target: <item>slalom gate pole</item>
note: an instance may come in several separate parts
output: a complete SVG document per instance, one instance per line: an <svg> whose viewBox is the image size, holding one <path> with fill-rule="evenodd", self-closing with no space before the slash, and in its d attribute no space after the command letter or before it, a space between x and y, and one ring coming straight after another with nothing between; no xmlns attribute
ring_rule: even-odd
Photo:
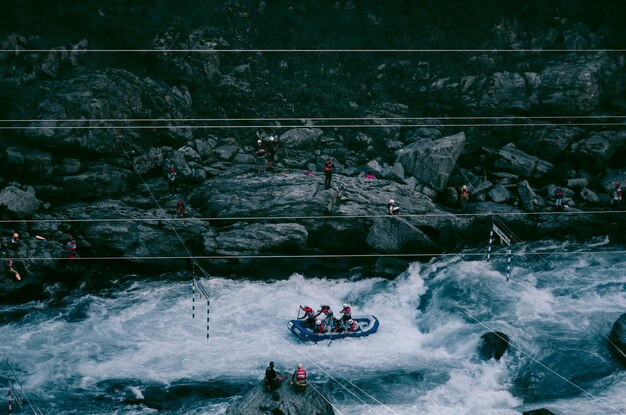
<svg viewBox="0 0 626 415"><path fill-rule="evenodd" d="M507 252L507 280L508 282L510 278L511 266L510 268L511 256L511 250L509 245L509 248Z"/></svg>
<svg viewBox="0 0 626 415"><path fill-rule="evenodd" d="M192 319L195 318L195 278L193 278L192 281Z"/></svg>
<svg viewBox="0 0 626 415"><path fill-rule="evenodd" d="M494 233L493 228L490 231L489 242L488 247L487 262L491 261L490 260L491 250L492 250L493 238Z"/></svg>
<svg viewBox="0 0 626 415"><path fill-rule="evenodd" d="M11 390L9 387L8 392L8 414L11 415L12 413L12 403L11 394Z"/></svg>
<svg viewBox="0 0 626 415"><path fill-rule="evenodd" d="M210 311L209 306L210 308L210 301L207 296L207 342L209 339L209 323L210 319L209 315Z"/></svg>

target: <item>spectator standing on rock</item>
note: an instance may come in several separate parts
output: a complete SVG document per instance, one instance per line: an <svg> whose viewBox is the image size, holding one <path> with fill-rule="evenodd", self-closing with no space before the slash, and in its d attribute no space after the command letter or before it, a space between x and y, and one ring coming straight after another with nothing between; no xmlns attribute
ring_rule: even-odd
<svg viewBox="0 0 626 415"><path fill-rule="evenodd" d="M266 169L266 159L267 159L266 155L267 151L265 149L263 145L263 142L260 138L257 142L257 146L255 152L255 156L257 164L257 173L261 173L261 168L263 169L263 173L265 173Z"/></svg>
<svg viewBox="0 0 626 415"><path fill-rule="evenodd" d="M325 180L325 188L327 189L331 187L331 183L333 170L333 164L331 160L329 159L324 163L323 172L324 170Z"/></svg>
<svg viewBox="0 0 626 415"><path fill-rule="evenodd" d="M177 209L176 211L178 216L181 217L185 216L186 212L184 203L182 200L178 200L177 205Z"/></svg>
<svg viewBox="0 0 626 415"><path fill-rule="evenodd" d="M274 367L275 363L272 361L266 369L265 373L265 377L264 379L266 386L269 391L275 391L279 386L281 381L285 379L287 375L282 376L284 377L279 377Z"/></svg>
<svg viewBox="0 0 626 415"><path fill-rule="evenodd" d="M461 208L464 213L466 209L469 197L469 193L468 189L466 185L463 185L461 188L459 197L460 197Z"/></svg>
<svg viewBox="0 0 626 415"><path fill-rule="evenodd" d="M393 216L400 215L400 209L397 205L395 201L392 199L390 199L388 203L388 213Z"/></svg>
<svg viewBox="0 0 626 415"><path fill-rule="evenodd" d="M622 195L622 191L620 182L616 182L615 188L613 192L613 207L617 208L621 207Z"/></svg>
<svg viewBox="0 0 626 415"><path fill-rule="evenodd" d="M72 236L72 235L68 234L66 246L68 250L68 258L76 258L77 256L77 245L75 240Z"/></svg>
<svg viewBox="0 0 626 415"><path fill-rule="evenodd" d="M275 136L270 136L267 142L265 147L267 155L267 170L273 170L273 163L275 160L275 156L278 150L279 144L278 140L278 136L274 137Z"/></svg>
<svg viewBox="0 0 626 415"><path fill-rule="evenodd" d="M167 176L169 185L169 193L172 194L176 194L177 175L175 171L174 167L171 167Z"/></svg>
<svg viewBox="0 0 626 415"><path fill-rule="evenodd" d="M563 192L562 188L559 186L557 186L554 192L555 202L555 208L560 209L562 208L562 204Z"/></svg>

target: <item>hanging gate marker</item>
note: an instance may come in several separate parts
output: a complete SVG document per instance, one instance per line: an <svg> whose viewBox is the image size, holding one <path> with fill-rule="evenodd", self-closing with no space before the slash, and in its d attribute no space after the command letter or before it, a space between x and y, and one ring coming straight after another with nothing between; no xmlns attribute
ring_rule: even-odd
<svg viewBox="0 0 626 415"><path fill-rule="evenodd" d="M192 319L195 319L195 278L193 278L192 281Z"/></svg>
<svg viewBox="0 0 626 415"><path fill-rule="evenodd" d="M510 277L511 248L511 241L509 237L500 229L494 224L492 224L492 228L490 231L488 251L487 258L487 262L489 262L491 254L492 246L494 238L494 233L500 237L500 243L506 243L508 247L507 252L507 281L509 281Z"/></svg>
<svg viewBox="0 0 626 415"><path fill-rule="evenodd" d="M194 276L192 284L193 295L192 304L192 318L195 318L195 290L196 285L201 295L205 297L207 301L206 303L207 317L206 324L207 322L207 341L210 337L209 333L209 329L210 317L209 318L210 310L210 301L207 289L198 281L197 281Z"/></svg>
<svg viewBox="0 0 626 415"><path fill-rule="evenodd" d="M11 390L9 387L8 392L8 414L11 415L12 413L12 407L11 394Z"/></svg>

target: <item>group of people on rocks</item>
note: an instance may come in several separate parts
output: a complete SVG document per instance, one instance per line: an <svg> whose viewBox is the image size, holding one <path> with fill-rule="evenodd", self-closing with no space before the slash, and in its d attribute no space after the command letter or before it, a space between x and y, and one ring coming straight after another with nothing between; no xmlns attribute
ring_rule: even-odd
<svg viewBox="0 0 626 415"><path fill-rule="evenodd" d="M255 157L257 165L257 173L261 173L261 169L265 174L266 169L271 171L273 168L273 164L275 160L275 157L279 147L279 140L277 134L276 136L270 135L268 139L264 141L261 136L257 134L259 138L256 145L255 152Z"/></svg>
<svg viewBox="0 0 626 415"><path fill-rule="evenodd" d="M320 309L316 312L308 305L300 305L300 310L304 311L304 315L297 318L304 321L306 326L315 333L323 334L328 332L333 333L356 332L361 330L358 324L352 317L352 310L348 303L343 304L342 309L336 317L330 306L324 303L320 305Z"/></svg>
<svg viewBox="0 0 626 415"><path fill-rule="evenodd" d="M287 378L287 375L279 376L275 368L275 362L271 361L265 372L264 382L267 390L271 392L276 391L279 387L281 382ZM308 385L307 374L306 370L304 368L302 363L298 363L296 369L291 376L290 385L296 387L298 391L302 391ZM278 401L278 395L274 393L274 399Z"/></svg>

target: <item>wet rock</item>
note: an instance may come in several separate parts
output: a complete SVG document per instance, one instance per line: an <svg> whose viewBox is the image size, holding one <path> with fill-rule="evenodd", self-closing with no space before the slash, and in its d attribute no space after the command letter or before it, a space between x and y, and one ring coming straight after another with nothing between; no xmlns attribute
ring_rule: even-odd
<svg viewBox="0 0 626 415"><path fill-rule="evenodd" d="M488 195L491 200L497 203L501 203L506 202L512 199L513 195L509 192L507 188L499 184L498 183L495 187L488 192Z"/></svg>
<svg viewBox="0 0 626 415"><path fill-rule="evenodd" d="M585 178L573 178L567 180L567 187L577 189L575 188L581 189L587 187L589 183L587 179Z"/></svg>
<svg viewBox="0 0 626 415"><path fill-rule="evenodd" d="M21 219L30 217L40 208L41 202L36 198L35 189L29 186L24 191L14 186L8 186L0 191L0 214L3 218L8 219L16 218Z"/></svg>
<svg viewBox="0 0 626 415"><path fill-rule="evenodd" d="M226 144L228 145L219 146L213 150L214 154L221 160L226 161L231 161L235 156L239 150L239 146L232 144Z"/></svg>
<svg viewBox="0 0 626 415"><path fill-rule="evenodd" d="M514 144L509 144L499 149L498 154L499 158L495 161L495 167L507 171L511 173L520 175L527 178L537 177L538 178L542 177L552 168L551 164L536 157L527 154L515 148Z"/></svg>
<svg viewBox="0 0 626 415"><path fill-rule="evenodd" d="M100 163L88 166L86 170L74 175L62 176L57 180L60 192L57 196L62 196L74 201L85 200L92 198L112 197L124 195L127 191L130 179L135 179L134 173L128 170L112 166Z"/></svg>
<svg viewBox="0 0 626 415"><path fill-rule="evenodd" d="M504 354L507 350L509 345L509 337L505 334L501 332L489 332L481 335L482 342L480 350L480 355L486 360L492 359L499 360Z"/></svg>
<svg viewBox="0 0 626 415"><path fill-rule="evenodd" d="M313 128L295 128L297 129L292 129L280 135L280 142L282 147L289 149L312 150L315 146L316 142L323 133L321 129Z"/></svg>
<svg viewBox="0 0 626 415"><path fill-rule="evenodd" d="M533 212L542 210L546 203L534 190L526 180L519 183L517 189L519 197L520 204L525 212Z"/></svg>
<svg viewBox="0 0 626 415"><path fill-rule="evenodd" d="M267 391L264 384L260 384L256 386L243 396L240 401L233 404L226 410L225 415L256 415L261 414L294 415L308 414L313 415L334 415L335 413L328 397L324 395L320 386L311 384L301 392L291 388L288 379L283 381L278 389L274 392Z"/></svg>
<svg viewBox="0 0 626 415"><path fill-rule="evenodd" d="M580 197L584 200L591 203L595 204L599 204L600 203L600 199L596 193L591 190L587 188L583 188L580 192Z"/></svg>
<svg viewBox="0 0 626 415"><path fill-rule="evenodd" d="M611 332L609 336L609 348L620 361L626 366L626 313L620 316L614 323Z"/></svg>
<svg viewBox="0 0 626 415"><path fill-rule="evenodd" d="M486 83L486 87L482 90L482 95L478 101L478 105L484 108L511 111L529 111L531 103L528 94L529 89L526 84L525 78L518 73L508 72L495 72Z"/></svg>
<svg viewBox="0 0 626 415"><path fill-rule="evenodd" d="M132 163L134 171L139 174L143 175L150 171L162 165L164 157L161 148L150 148L147 152L143 154L133 158Z"/></svg>
<svg viewBox="0 0 626 415"><path fill-rule="evenodd" d="M598 62L575 64L561 64L548 67L541 72L540 107L549 113L572 114L587 114L595 110L599 105L601 101L600 86L597 77L602 65Z"/></svg>
<svg viewBox="0 0 626 415"><path fill-rule="evenodd" d="M404 181L404 169L401 163L394 163L394 166L385 166L382 172L382 177L386 179L401 183Z"/></svg>
<svg viewBox="0 0 626 415"><path fill-rule="evenodd" d="M539 408L541 409L537 409L523 412L523 415L555 415L554 413L544 408Z"/></svg>
<svg viewBox="0 0 626 415"><path fill-rule="evenodd" d="M377 177L382 177L383 175L383 171L384 169L377 160L370 160L362 170L366 173L372 174Z"/></svg>
<svg viewBox="0 0 626 415"><path fill-rule="evenodd" d="M424 251L432 253L436 246L423 232L416 227L412 225L399 216L388 216L390 217L377 218L369 231L367 238L367 245L381 252L392 253L401 253L420 252Z"/></svg>
<svg viewBox="0 0 626 415"><path fill-rule="evenodd" d="M397 160L404 166L405 172L410 174L417 178L421 182L430 186L439 192L444 189L454 166L464 147L466 137L464 131L454 135L442 138L433 142L431 139L424 138L406 146L397 152L398 155Z"/></svg>
<svg viewBox="0 0 626 415"><path fill-rule="evenodd" d="M372 272L376 275L380 275L388 277L395 277L407 269L409 261L398 258L386 257L382 257L377 259Z"/></svg>
<svg viewBox="0 0 626 415"><path fill-rule="evenodd" d="M219 232L215 239L218 245L217 249L220 254L231 255L235 252L244 252L248 254L252 254L262 252L297 252L306 247L308 234L306 228L300 224L284 223L279 224L252 224L241 229L230 230L223 232Z"/></svg>

